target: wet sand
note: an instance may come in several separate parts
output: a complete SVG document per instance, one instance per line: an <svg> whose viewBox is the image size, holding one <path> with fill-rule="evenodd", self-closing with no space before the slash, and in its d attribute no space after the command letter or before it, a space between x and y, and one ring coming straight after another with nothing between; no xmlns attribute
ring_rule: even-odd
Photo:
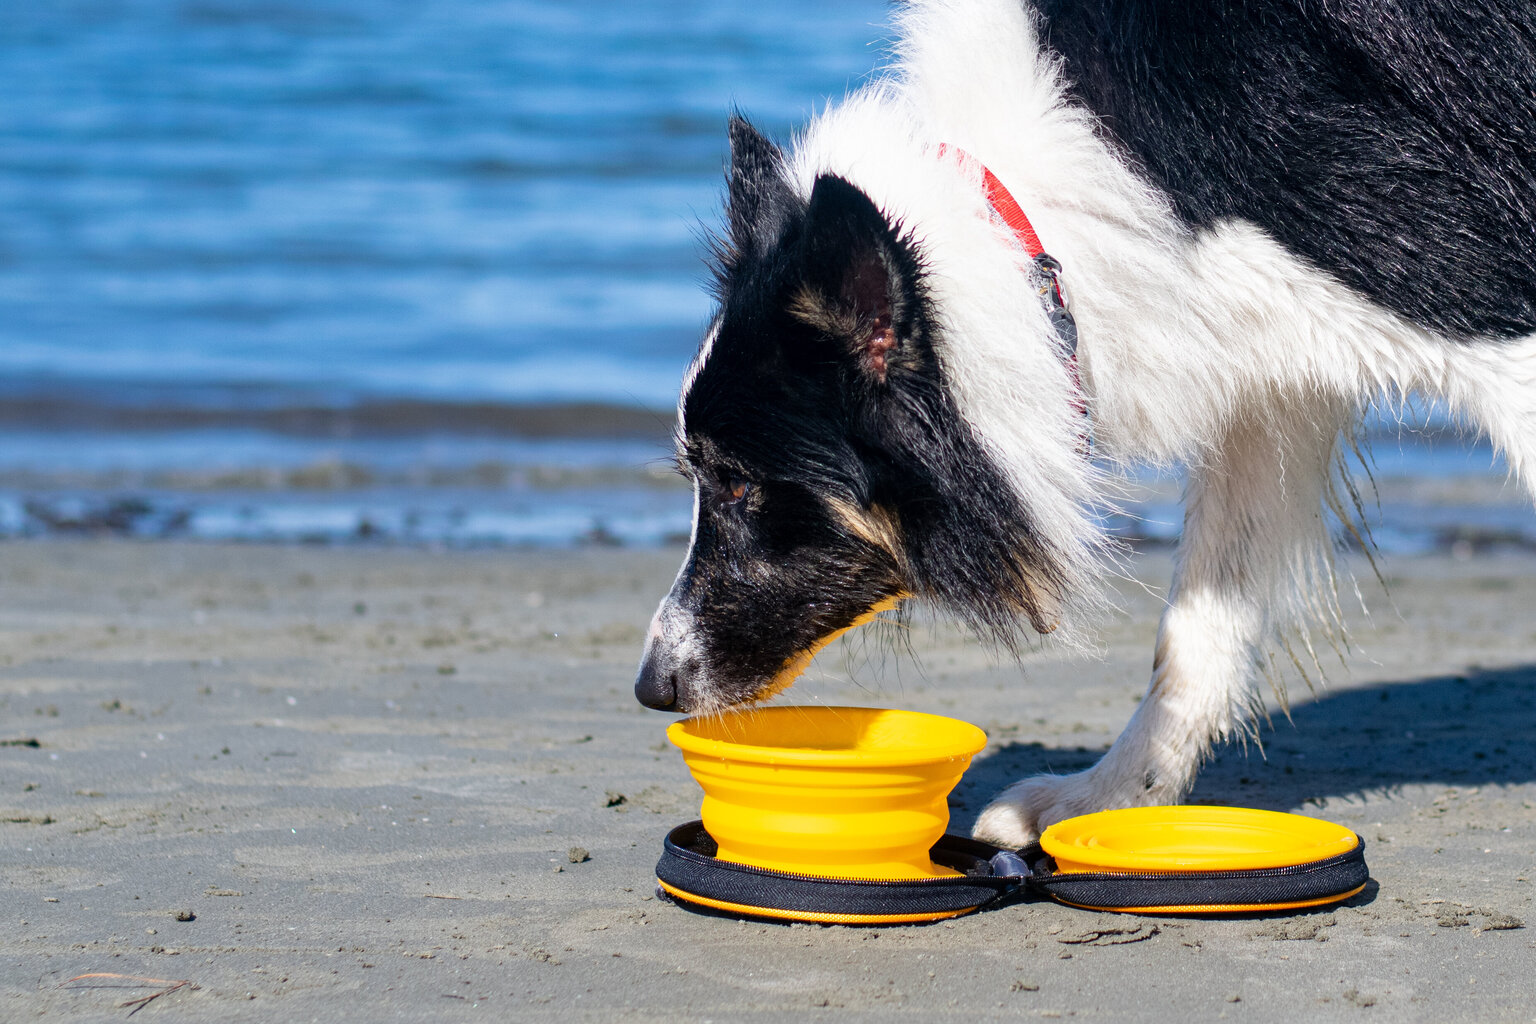
<svg viewBox="0 0 1536 1024"><path fill-rule="evenodd" d="M1225 747L1203 776L1193 799L1297 811L1344 822L1365 837L1374 883L1342 907L1292 916L1213 919L1119 916L1028 902L932 926L876 930L744 923L693 914L654 899L652 869L666 830L696 815L699 794L662 734L669 717L638 708L629 690L645 621L675 570L680 551L474 552L39 540L0 545L0 1020L124 1018L124 1001L190 981L148 1004L134 1020L804 1020L970 1019L1527 1021L1536 1019L1536 558L1523 554L1387 558L1388 596L1357 566L1373 617L1350 614L1355 651L1314 697L1292 680L1292 721L1278 713L1255 745ZM1003 665L951 627L919 623L906 636L916 660L874 635L856 635L828 651L788 700L892 705L953 714L981 724L993 740L955 796L953 830L963 830L991 792L1024 773L1085 767L1113 740L1143 690L1167 556L1147 554L1121 590L1124 612L1105 628L1103 659L1082 661L1046 649ZM167 979L160 987L96 988L122 979L66 980L88 972Z"/></svg>

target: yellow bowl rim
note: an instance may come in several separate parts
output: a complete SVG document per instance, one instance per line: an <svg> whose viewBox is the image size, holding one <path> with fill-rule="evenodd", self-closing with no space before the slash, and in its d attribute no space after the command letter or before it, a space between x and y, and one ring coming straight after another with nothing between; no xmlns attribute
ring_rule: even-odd
<svg viewBox="0 0 1536 1024"><path fill-rule="evenodd" d="M1348 827L1323 819L1263 809L1207 805L1171 805L1107 810L1063 820L1047 828L1040 838L1041 847L1056 860L1071 863L1077 871L1123 871L1158 872L1246 870L1296 866L1347 853L1358 844L1358 836ZM1115 817L1120 828L1187 824L1265 824L1280 841L1269 848L1246 853L1200 852L1197 848L1186 854L1165 854L1090 845L1095 827Z"/></svg>
<svg viewBox="0 0 1536 1024"><path fill-rule="evenodd" d="M984 749L988 741L986 734L974 724L945 716L910 710L828 705L777 705L773 707L738 709L707 717L712 719L766 715L779 716L794 713L822 716L845 712L875 712L932 720L959 734L954 741L942 744L914 745L896 749L874 750L861 749L817 750L732 742L700 736L689 731L690 725L706 720L702 718L687 718L672 723L667 730L667 738L685 754L747 764L796 765L833 769L913 766L969 758Z"/></svg>

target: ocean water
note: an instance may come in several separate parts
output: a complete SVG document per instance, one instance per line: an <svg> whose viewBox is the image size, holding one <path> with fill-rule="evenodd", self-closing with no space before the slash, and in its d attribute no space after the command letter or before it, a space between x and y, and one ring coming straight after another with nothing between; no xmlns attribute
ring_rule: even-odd
<svg viewBox="0 0 1536 1024"><path fill-rule="evenodd" d="M297 389L336 400L368 394L523 400L587 399L665 407L706 314L697 233L715 214L725 153L724 120L735 103L779 134L871 69L884 6L876 3L479 0L53 0L9 6L0 28L0 312L0 380L66 385L241 385L258 402L263 388Z"/></svg>
<svg viewBox="0 0 1536 1024"><path fill-rule="evenodd" d="M9 5L0 24L0 456L0 536L108 532L143 537L475 544L665 543L688 531L689 499L665 469L668 410L708 312L699 236L715 222L722 187L726 115L737 106L780 139L876 66L885 34L885 2L618 0L52 0ZM1438 546L1468 524L1502 544L1536 535L1487 450L1448 441L1443 433L1392 443L1379 536L1395 547ZM1177 531L1166 480L1115 522L1121 532L1158 541ZM1419 507L1428 492L1440 495L1434 516Z"/></svg>
<svg viewBox="0 0 1536 1024"><path fill-rule="evenodd" d="M651 468L665 457L666 413L708 313L699 234L714 220L723 182L726 116L737 105L778 136L870 71L886 8L873 2L410 0L52 0L9 6L0 24L0 431L0 533L113 530L141 535L434 538L450 542L562 543L582 538L652 543L687 530L687 498Z"/></svg>

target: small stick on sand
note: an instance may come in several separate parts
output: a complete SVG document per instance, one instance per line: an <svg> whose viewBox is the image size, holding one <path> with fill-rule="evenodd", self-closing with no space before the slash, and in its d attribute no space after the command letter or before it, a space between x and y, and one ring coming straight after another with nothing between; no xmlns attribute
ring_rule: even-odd
<svg viewBox="0 0 1536 1024"><path fill-rule="evenodd" d="M175 980L169 979L158 979L107 972L82 974L71 978L60 984L60 988L66 987L75 982L87 979L113 979L130 983L117 985L105 984L78 986L82 988L129 988L150 985L167 986L160 990L145 996L123 1002L118 1008L134 1007L127 1016L132 1016L150 1002L160 997L171 993L191 984L190 979Z"/></svg>

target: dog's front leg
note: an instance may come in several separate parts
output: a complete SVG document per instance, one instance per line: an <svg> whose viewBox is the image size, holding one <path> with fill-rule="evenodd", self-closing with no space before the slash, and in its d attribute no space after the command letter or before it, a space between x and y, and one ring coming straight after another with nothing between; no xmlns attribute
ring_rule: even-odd
<svg viewBox="0 0 1536 1024"><path fill-rule="evenodd" d="M1186 500L1185 526L1169 601L1160 623L1150 686L1129 725L1093 769L1067 776L1035 776L1010 786L978 817L976 836L1009 845L1024 845L1057 820L1104 809L1179 802L1188 794L1199 768L1216 742L1230 735L1252 706L1255 683L1271 640L1289 625L1312 618L1335 619L1330 550L1322 509L1341 417L1296 402L1290 407L1315 416L1276 423L1274 416L1250 418L1233 428L1202 466L1191 470Z"/></svg>

